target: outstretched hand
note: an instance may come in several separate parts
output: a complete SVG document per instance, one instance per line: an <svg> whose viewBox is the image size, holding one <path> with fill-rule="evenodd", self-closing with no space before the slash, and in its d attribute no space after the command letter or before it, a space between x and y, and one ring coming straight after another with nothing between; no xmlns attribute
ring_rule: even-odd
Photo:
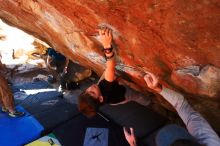
<svg viewBox="0 0 220 146"><path fill-rule="evenodd" d="M134 129L132 128L130 128L130 133L127 131L125 127L123 127L124 134L126 139L130 145L131 146L137 146L136 143L136 139L134 133Z"/></svg>
<svg viewBox="0 0 220 146"><path fill-rule="evenodd" d="M104 48L110 48L111 46L112 40L113 36L112 38L112 33L111 29L107 28L102 28L104 29L99 29L100 40Z"/></svg>
<svg viewBox="0 0 220 146"><path fill-rule="evenodd" d="M162 91L162 87L160 83L159 82L159 77L153 74L154 73L146 72L146 76L145 74L144 79L148 87L153 90L157 92L158 93L160 93Z"/></svg>

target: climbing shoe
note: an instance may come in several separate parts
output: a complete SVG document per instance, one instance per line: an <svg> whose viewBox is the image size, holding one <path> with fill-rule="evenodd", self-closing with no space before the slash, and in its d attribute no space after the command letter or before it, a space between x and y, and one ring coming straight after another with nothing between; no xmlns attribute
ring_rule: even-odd
<svg viewBox="0 0 220 146"><path fill-rule="evenodd" d="M21 117L25 115L25 113L23 112L16 111L12 112L8 112L8 114L9 116L14 118L19 117Z"/></svg>
<svg viewBox="0 0 220 146"><path fill-rule="evenodd" d="M1 108L2 112L9 112L7 108L3 107Z"/></svg>

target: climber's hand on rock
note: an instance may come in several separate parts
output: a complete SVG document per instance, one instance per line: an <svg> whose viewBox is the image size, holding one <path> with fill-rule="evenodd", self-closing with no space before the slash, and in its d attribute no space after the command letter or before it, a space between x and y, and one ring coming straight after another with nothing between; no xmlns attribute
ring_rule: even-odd
<svg viewBox="0 0 220 146"><path fill-rule="evenodd" d="M99 29L99 32L100 40L104 48L110 48L111 47L112 39L112 31L108 28L107 27L105 28Z"/></svg>
<svg viewBox="0 0 220 146"><path fill-rule="evenodd" d="M154 73L146 72L145 77L144 75L144 79L148 87L153 90L157 92L158 93L160 93L162 91L162 87L160 83L159 82L159 77L153 74Z"/></svg>

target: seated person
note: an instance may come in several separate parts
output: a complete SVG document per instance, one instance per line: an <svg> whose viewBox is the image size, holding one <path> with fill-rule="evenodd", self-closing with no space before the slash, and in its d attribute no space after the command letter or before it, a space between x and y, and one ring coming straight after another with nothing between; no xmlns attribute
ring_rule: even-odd
<svg viewBox="0 0 220 146"><path fill-rule="evenodd" d="M62 73L61 80L61 84L63 89L74 88L74 84L76 86L78 86L78 82L79 82L84 79L91 76L92 72L91 69L86 69L86 68L82 66L77 63L73 62L68 59L67 59L63 74Z"/></svg>
<svg viewBox="0 0 220 146"><path fill-rule="evenodd" d="M90 76L92 72L88 69L86 69L83 67L75 63L74 63L63 55L59 53L52 48L48 48L47 67L50 69L57 70L55 71L59 74L58 77L60 78L61 88L64 89L70 89L75 88L79 85L74 82L77 82L84 79L85 78Z"/></svg>
<svg viewBox="0 0 220 146"><path fill-rule="evenodd" d="M60 53L56 51L52 48L48 48L48 55L46 64L49 69L57 70L56 71L57 73L61 73L63 72L66 67L67 69L66 62L66 57Z"/></svg>
<svg viewBox="0 0 220 146"><path fill-rule="evenodd" d="M20 112L15 110L14 100L13 95L10 88L8 84L8 82L2 74L0 72L0 105L2 108L2 112L6 112L11 117L20 117L24 115L24 112Z"/></svg>
<svg viewBox="0 0 220 146"><path fill-rule="evenodd" d="M80 111L88 117L91 117L97 114L97 111L99 107L100 106L107 103L110 104L116 104L123 103L127 101L125 96L126 88L118 83L117 79L115 77L115 68L116 62L114 57L115 55L111 44L112 42L112 33L110 29L106 28L99 30L100 40L104 48L105 49L103 49L106 60L106 68L103 75L104 75L104 79L99 82L98 84L94 84L87 89L79 95L78 100L78 107ZM138 100L139 99L135 97L135 98L129 100L136 100L140 101L142 100ZM149 100L145 103L149 104ZM145 98L144 100L143 98L143 102L145 102Z"/></svg>
<svg viewBox="0 0 220 146"><path fill-rule="evenodd" d="M162 96L174 107L181 118L185 124L188 131L188 132L182 127L175 125L170 125L166 126L160 130L159 131L156 136L156 142L157 146L220 146L220 140L217 134L216 133L209 124L199 113L192 109L192 108L185 99L182 94L179 93L169 89L159 84L159 78L153 74L149 72L148 71L144 77L144 79L148 87L158 93ZM128 132L124 127L124 133L127 140L130 145L131 146L137 146L133 127L132 129L131 127L129 132Z"/></svg>

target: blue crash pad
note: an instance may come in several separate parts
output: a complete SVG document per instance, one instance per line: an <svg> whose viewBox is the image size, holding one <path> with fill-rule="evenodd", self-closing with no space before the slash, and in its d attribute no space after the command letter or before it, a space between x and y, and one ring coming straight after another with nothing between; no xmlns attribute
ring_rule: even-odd
<svg viewBox="0 0 220 146"><path fill-rule="evenodd" d="M18 111L22 111L25 112L25 116L17 118L13 118L8 116L7 113L4 113L0 111L0 146L20 146L30 142L38 138L39 138L41 133L44 129L40 123L23 108L21 106L17 106L16 108Z"/></svg>
<svg viewBox="0 0 220 146"><path fill-rule="evenodd" d="M52 87L48 82L44 81L35 81L33 82L23 83L12 86L12 90L14 93L22 90L26 90L33 89L31 90L36 89L51 89Z"/></svg>
<svg viewBox="0 0 220 146"><path fill-rule="evenodd" d="M15 101L15 105L19 105L23 100L30 97L42 92L51 92L49 91L40 91L42 90L53 89L53 88L48 82L44 81L35 81L33 82L23 83L12 86L11 89L14 95ZM28 93L28 91L30 91L32 93ZM33 90L35 92L32 92L31 91Z"/></svg>

